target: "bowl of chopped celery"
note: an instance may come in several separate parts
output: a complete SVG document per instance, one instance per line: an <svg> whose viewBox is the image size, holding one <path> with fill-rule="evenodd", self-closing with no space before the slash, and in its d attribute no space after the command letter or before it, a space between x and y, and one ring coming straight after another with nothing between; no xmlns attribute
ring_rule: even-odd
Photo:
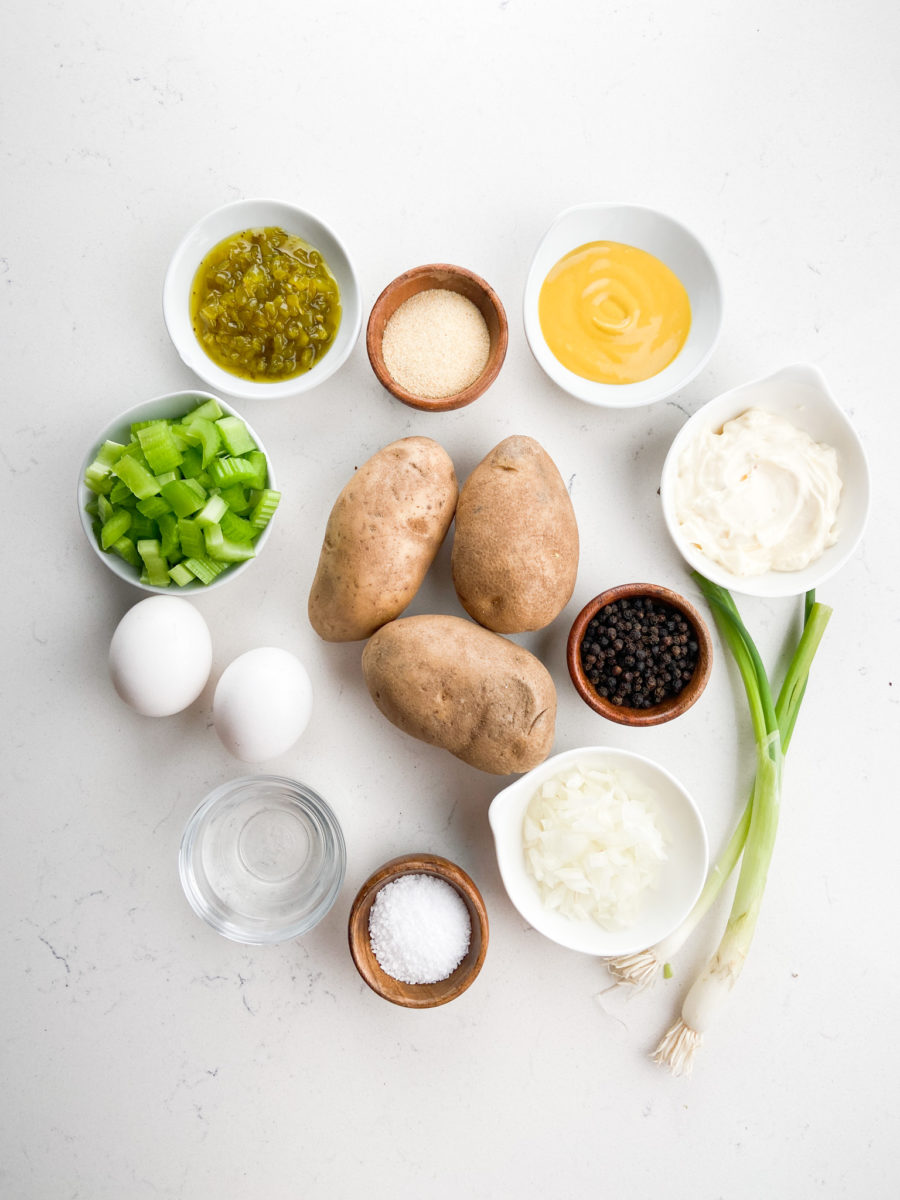
<svg viewBox="0 0 900 1200"><path fill-rule="evenodd" d="M314 215L292 204L272 199L247 199L226 204L203 217L185 235L171 258L163 289L163 316L178 355L211 389L242 399L283 399L308 391L333 375L348 358L358 338L362 320L361 294L353 265L345 246L331 228Z"/></svg>
<svg viewBox="0 0 900 1200"><path fill-rule="evenodd" d="M266 544L280 498L269 457L257 433L232 407L208 392L187 391L163 395L137 405L118 415L100 431L84 458L76 487L79 515L87 540L106 567L119 577L148 593L195 593L222 585L247 569Z"/></svg>
<svg viewBox="0 0 900 1200"><path fill-rule="evenodd" d="M564 947L603 958L640 952L670 934L689 914L704 885L708 860L708 841L702 816L686 788L662 766L641 755L612 747L585 747L557 753L498 793L488 810L502 882L513 905L532 928Z"/></svg>

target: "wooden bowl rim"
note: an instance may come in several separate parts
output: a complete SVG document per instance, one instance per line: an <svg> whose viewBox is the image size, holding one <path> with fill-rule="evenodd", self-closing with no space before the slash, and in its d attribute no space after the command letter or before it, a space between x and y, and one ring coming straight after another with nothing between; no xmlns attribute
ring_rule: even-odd
<svg viewBox="0 0 900 1200"><path fill-rule="evenodd" d="M497 377L505 359L508 345L508 321L504 307L495 290L480 276L468 269L447 263L432 263L409 269L394 279L382 290L371 310L366 331L366 349L372 369L382 386L396 398L408 406L427 412L446 412L467 406L484 393ZM496 335L489 329L491 340L488 360L482 373L465 389L448 397L434 398L422 397L404 388L389 373L384 362L382 347L384 328L399 304L391 306L391 302L398 290L408 283L422 280L426 285L430 279L431 287L460 292L453 284L454 280L465 279L479 292L495 314L498 326ZM429 289L423 286L417 288L407 297Z"/></svg>
<svg viewBox="0 0 900 1200"><path fill-rule="evenodd" d="M414 853L395 857L384 864L363 883L352 904L348 921L348 937L350 952L358 972L369 988L382 998L403 1007L414 1008L434 1008L450 1002L468 989L480 972L486 956L489 939L489 925L486 907L478 887L462 868L444 857L428 853ZM432 984L407 984L395 979L381 969L371 950L368 934L368 915L377 892L388 883L406 874L431 874L453 885L465 902L470 915L472 930L470 949L457 968L445 979ZM471 949L477 938L478 945L473 958Z"/></svg>
<svg viewBox="0 0 900 1200"><path fill-rule="evenodd" d="M631 583L609 588L587 603L573 622L567 642L567 665L572 682L582 699L598 714L618 724L633 727L647 727L664 723L684 713L697 701L705 688L711 672L713 655L712 639L706 624L696 607L678 593L661 585L645 583ZM580 645L589 622L600 609L617 600L637 596L646 596L670 605L687 618L696 630L699 650L698 661L691 680L679 694L647 709L636 709L612 704L597 693L585 676L580 657Z"/></svg>

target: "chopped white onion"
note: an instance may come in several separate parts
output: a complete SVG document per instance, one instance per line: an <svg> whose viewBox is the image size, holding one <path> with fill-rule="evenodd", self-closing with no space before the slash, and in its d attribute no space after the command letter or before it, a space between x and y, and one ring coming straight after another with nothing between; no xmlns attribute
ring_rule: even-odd
<svg viewBox="0 0 900 1200"><path fill-rule="evenodd" d="M636 921L645 891L657 885L661 864L667 859L665 839L655 819L658 806L654 793L631 772L578 765L542 783L530 802L522 824L526 867L536 881L545 907L576 919L592 919L608 930L629 928Z"/></svg>

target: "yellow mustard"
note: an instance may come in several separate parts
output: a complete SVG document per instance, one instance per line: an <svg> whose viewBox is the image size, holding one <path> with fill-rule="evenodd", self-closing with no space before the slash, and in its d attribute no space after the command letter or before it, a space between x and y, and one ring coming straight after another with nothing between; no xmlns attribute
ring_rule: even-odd
<svg viewBox="0 0 900 1200"><path fill-rule="evenodd" d="M569 252L555 264L543 282L539 297L539 317L543 335L552 353L565 367L581 377L606 384L629 384L648 379L666 368L683 348L691 326L691 309L687 292L677 276L660 259L636 247L616 242L590 242Z"/></svg>

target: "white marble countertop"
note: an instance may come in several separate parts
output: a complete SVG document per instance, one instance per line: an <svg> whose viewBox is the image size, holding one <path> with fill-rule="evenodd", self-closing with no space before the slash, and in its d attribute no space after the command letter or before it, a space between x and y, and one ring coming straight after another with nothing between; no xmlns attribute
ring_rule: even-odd
<svg viewBox="0 0 900 1200"><path fill-rule="evenodd" d="M9 15L2 47L3 154L0 253L3 355L4 660L2 1100L0 1194L13 1200L391 1196L566 1197L590 1193L678 1200L896 1196L900 1183L895 1141L900 1094L896 1006L900 976L893 944L900 820L893 755L898 733L897 367L900 237L898 10L881 0L847 8L804 1L662 5L523 0L241 5L34 2ZM640 732L609 725L582 704L567 681L563 644L574 613L605 585L645 578L697 595L663 528L656 490L666 448L687 415L722 390L796 360L818 363L867 444L874 478L873 518L861 552L819 594L834 610L789 756L781 827L758 933L741 980L689 1080L671 1078L647 1060L692 973L715 943L723 910L678 959L676 978L632 999L609 991L605 968L529 932L504 896L490 843L486 807L501 782L398 733L374 710L359 676L360 645L324 645L307 625L306 599L328 509L354 467L384 443L414 432L436 437L464 476L497 441L515 431L538 437L570 483L584 546L574 599L550 629L524 641L548 663L560 691L556 749L602 742L653 755L684 781L702 807L714 853L723 843L748 787L753 761L744 700L722 653L701 703L674 724ZM358 266L366 312L385 283L407 267L440 259L472 267L495 285L510 315L509 357L494 387L470 409L430 417L400 406L376 384L361 339L342 371L307 399L243 405L273 454L284 489L283 509L265 554L241 579L197 601L214 634L214 679L233 655L257 645L284 645L305 661L315 685L315 716L297 748L266 768L306 780L333 804L348 839L348 873L336 906L308 937L274 948L248 948L223 940L194 917L179 888L175 859L184 822L207 790L242 771L211 731L210 690L180 718L140 719L116 699L105 668L109 636L139 592L114 580L85 546L72 500L79 461L94 433L116 412L153 395L197 385L168 342L159 301L167 260L186 227L221 202L252 195L287 197L325 218L343 236ZM587 199L631 200L675 213L702 235L720 264L727 302L723 337L707 369L674 400L635 412L592 410L551 386L527 351L519 310L530 254L558 210ZM418 849L457 860L480 884L491 916L491 949L476 985L447 1008L413 1013L381 1001L361 983L346 948L346 918L357 887L384 859ZM797 620L797 603L747 601L742 608L770 663ZM446 547L412 611L455 611Z"/></svg>

